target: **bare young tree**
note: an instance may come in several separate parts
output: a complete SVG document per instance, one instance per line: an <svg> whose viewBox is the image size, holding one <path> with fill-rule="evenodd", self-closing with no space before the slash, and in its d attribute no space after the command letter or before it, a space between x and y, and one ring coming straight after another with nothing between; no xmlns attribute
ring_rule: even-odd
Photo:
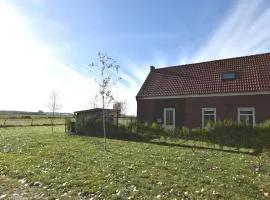
<svg viewBox="0 0 270 200"><path fill-rule="evenodd" d="M97 108L100 106L100 100L101 102L99 94L95 94L90 100L90 105L92 109Z"/></svg>
<svg viewBox="0 0 270 200"><path fill-rule="evenodd" d="M123 101L116 101L113 106L113 109L119 110L121 114L121 115L125 115L127 111L127 101L125 100Z"/></svg>
<svg viewBox="0 0 270 200"><path fill-rule="evenodd" d="M110 57L105 54L106 53L99 52L98 55L98 62L93 63L89 64L90 70L90 71L95 78L96 81L99 87L99 93L101 98L102 104L103 113L102 115L102 119L104 138L104 148L105 152L107 150L106 139L106 134L105 113L105 108L109 106L114 100L113 94L112 93L112 89L117 83L121 78L120 78L118 74L120 66Z"/></svg>
<svg viewBox="0 0 270 200"><path fill-rule="evenodd" d="M51 128L53 134L54 126L55 115L58 110L60 110L61 106L59 102L59 95L55 89L53 89L52 91L51 89L49 102L48 104L48 108L51 112L52 116L51 117Z"/></svg>

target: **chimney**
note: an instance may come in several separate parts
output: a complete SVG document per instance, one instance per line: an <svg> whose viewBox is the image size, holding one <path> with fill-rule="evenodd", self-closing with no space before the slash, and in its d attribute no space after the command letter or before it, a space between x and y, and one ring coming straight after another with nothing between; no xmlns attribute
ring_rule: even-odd
<svg viewBox="0 0 270 200"><path fill-rule="evenodd" d="M155 68L154 66L150 66L150 72L156 69Z"/></svg>

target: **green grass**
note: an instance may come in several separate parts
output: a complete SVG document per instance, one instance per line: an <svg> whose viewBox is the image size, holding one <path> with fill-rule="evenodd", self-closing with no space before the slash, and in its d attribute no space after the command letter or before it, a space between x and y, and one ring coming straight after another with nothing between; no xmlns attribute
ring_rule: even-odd
<svg viewBox="0 0 270 200"><path fill-rule="evenodd" d="M267 151L260 156L255 156L211 150L194 149L181 147L114 140L108 140L108 152L103 151L103 140L100 138L73 136L64 135L64 126L58 126L55 133L51 134L49 127L0 128L0 196L4 194L6 199L13 199L14 194L29 199L51 199L55 198L64 199L110 199L219 199L269 199L270 185L270 156ZM36 182L41 182L42 186L34 186ZM22 178L27 182L21 183Z"/></svg>
<svg viewBox="0 0 270 200"><path fill-rule="evenodd" d="M49 118L45 118L46 117L42 118L38 118L28 119L13 118L15 119L9 118L4 118L0 119L0 126L29 126L34 125L32 126L41 125L50 125L51 123L51 119ZM65 118L55 118L54 120L54 124L65 124Z"/></svg>

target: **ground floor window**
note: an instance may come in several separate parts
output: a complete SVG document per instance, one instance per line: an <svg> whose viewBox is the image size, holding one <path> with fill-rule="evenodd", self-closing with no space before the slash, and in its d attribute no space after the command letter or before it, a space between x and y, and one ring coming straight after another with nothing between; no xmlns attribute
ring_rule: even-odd
<svg viewBox="0 0 270 200"><path fill-rule="evenodd" d="M216 108L202 108L202 125L203 129L208 123L216 123Z"/></svg>
<svg viewBox="0 0 270 200"><path fill-rule="evenodd" d="M255 108L251 107L246 107L248 108L238 108L238 123L249 124L254 126L255 124Z"/></svg>

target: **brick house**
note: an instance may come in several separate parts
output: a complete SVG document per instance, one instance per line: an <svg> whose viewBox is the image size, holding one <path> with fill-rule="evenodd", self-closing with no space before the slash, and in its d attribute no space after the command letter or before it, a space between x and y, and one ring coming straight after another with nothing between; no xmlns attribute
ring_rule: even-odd
<svg viewBox="0 0 270 200"><path fill-rule="evenodd" d="M155 121L162 124L168 129L176 126L180 127L184 126L189 127L204 127L207 121L210 120L214 122L229 118L241 122L249 123L253 125L270 118L270 53L218 60L156 69L152 66L146 79L136 97L137 103L137 116L139 120L143 120L151 123Z"/></svg>

